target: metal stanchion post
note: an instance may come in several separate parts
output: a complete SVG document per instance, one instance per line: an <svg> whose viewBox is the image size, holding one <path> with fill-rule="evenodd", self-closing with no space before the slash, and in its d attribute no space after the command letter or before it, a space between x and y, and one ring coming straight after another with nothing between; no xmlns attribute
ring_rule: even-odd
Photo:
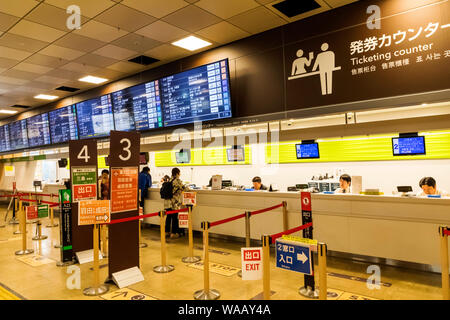
<svg viewBox="0 0 450 320"><path fill-rule="evenodd" d="M107 228L108 228L106 224L102 225L101 226L101 240L102 244L101 246L102 252L102 256L105 258L109 257L108 256L108 249L107 247L108 245L106 233L107 233Z"/></svg>
<svg viewBox="0 0 450 320"><path fill-rule="evenodd" d="M42 235L41 230L41 222L38 218L36 226L36 235L31 239L36 241L40 240L44 240L48 238L46 235Z"/></svg>
<svg viewBox="0 0 450 320"><path fill-rule="evenodd" d="M327 245L324 243L318 243L318 253L319 275L319 299L322 300L327 300Z"/></svg>
<svg viewBox="0 0 450 320"><path fill-rule="evenodd" d="M193 249L193 240L192 219L192 205L188 205L188 235L189 241L188 256L182 258L182 262L187 263L194 263L200 261L200 257L198 256L194 256Z"/></svg>
<svg viewBox="0 0 450 320"><path fill-rule="evenodd" d="M288 217L287 206L287 202L285 201L281 202L283 203L283 228L284 230L282 231L287 231L288 229Z"/></svg>
<svg viewBox="0 0 450 320"><path fill-rule="evenodd" d="M148 247L148 244L144 242L141 242L141 229L142 223L140 219L139 221L139 247L142 248Z"/></svg>
<svg viewBox="0 0 450 320"><path fill-rule="evenodd" d="M16 251L15 254L18 255L27 255L32 253L35 251L32 249L27 249L26 229L26 221L25 212L22 207L21 202L20 204L19 217L20 223L20 227L22 235L22 250Z"/></svg>
<svg viewBox="0 0 450 320"><path fill-rule="evenodd" d="M97 296L106 293L109 289L107 285L103 284L100 285L99 276L99 228L98 224L94 224L93 235L93 240L94 268L93 266L94 274L94 286L87 288L83 290L83 294L89 296Z"/></svg>
<svg viewBox="0 0 450 320"><path fill-rule="evenodd" d="M263 255L263 296L264 300L270 300L271 293L270 284L270 240L271 240L270 236L264 235L263 237L262 235Z"/></svg>
<svg viewBox="0 0 450 320"><path fill-rule="evenodd" d="M193 296L195 300L217 300L220 296L220 292L214 289L210 289L209 282L209 238L208 240L209 234L209 222L202 222L201 226L203 231L203 259L204 281L204 289L196 291Z"/></svg>
<svg viewBox="0 0 450 320"><path fill-rule="evenodd" d="M442 290L443 300L449 300L450 298L449 287L449 272L448 249L448 237L445 233L448 227L440 226L439 229L440 240L441 246L440 244L441 250L440 254L441 256L441 264L442 286Z"/></svg>
<svg viewBox="0 0 450 320"><path fill-rule="evenodd" d="M54 211L53 207L48 208L50 209L50 224L45 227L49 228L56 227L58 226L58 223L54 223Z"/></svg>
<svg viewBox="0 0 450 320"><path fill-rule="evenodd" d="M174 270L174 266L172 265L167 265L166 260L166 249L165 228L165 223L166 215L165 210L164 210L160 212L160 223L161 245L161 265L153 267L153 271L157 273L166 273L170 272Z"/></svg>
<svg viewBox="0 0 450 320"><path fill-rule="evenodd" d="M25 213L25 211L23 207L22 201L18 201L18 205L19 209L15 211L17 212L19 216L19 220L18 223L20 224L22 220L22 209ZM23 230L22 227L19 226L19 230L17 230L12 234L22 234ZM26 224L26 221L25 222Z"/></svg>
<svg viewBox="0 0 450 320"><path fill-rule="evenodd" d="M245 212L245 230L246 242L246 246L247 248L251 246L250 229L250 222L251 212L247 212L249 211ZM238 277L242 277L242 270L241 270L237 273Z"/></svg>

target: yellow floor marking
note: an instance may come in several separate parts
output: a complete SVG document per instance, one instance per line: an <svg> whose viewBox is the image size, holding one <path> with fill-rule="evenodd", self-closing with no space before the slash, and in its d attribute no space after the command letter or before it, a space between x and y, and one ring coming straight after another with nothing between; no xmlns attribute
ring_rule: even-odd
<svg viewBox="0 0 450 320"><path fill-rule="evenodd" d="M1 286L0 287L0 300L21 300L21 299L6 289Z"/></svg>

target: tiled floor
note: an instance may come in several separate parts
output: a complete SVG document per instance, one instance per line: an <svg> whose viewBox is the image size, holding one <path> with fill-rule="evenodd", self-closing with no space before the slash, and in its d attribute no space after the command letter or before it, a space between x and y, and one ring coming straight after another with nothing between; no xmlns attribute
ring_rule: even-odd
<svg viewBox="0 0 450 320"><path fill-rule="evenodd" d="M21 235L14 235L13 232L18 229L18 225L8 225L0 230L0 284L26 299L83 299L94 300L103 298L83 296L83 288L91 286L93 279L93 271L89 270L92 264L90 263L79 266L81 270L81 289L68 289L66 283L71 275L67 273L67 267L57 267L56 263L60 257L59 249L53 247L59 243L59 228L45 228L49 220L43 220L43 234L48 235L48 239L39 241L30 240L35 231L36 224L27 224L27 247L34 249L35 253L53 260L51 263L33 267L21 261L14 253L21 248ZM143 240L149 247L141 249L141 269L145 277L145 281L129 286L129 288L154 298L168 300L193 299L193 293L203 287L203 271L189 267L180 260L187 255L187 237L167 241L167 263L175 265L175 271L165 274L153 273L153 267L160 264L160 252L159 229L154 226L142 230ZM381 282L391 284L389 287L383 286L379 289L369 289L365 282L328 275L328 286L338 294L335 298L347 298L353 295L352 299L363 296L378 299L396 300L403 299L441 299L440 274L421 272L380 265L381 271ZM244 281L236 275L226 276L210 273L210 287L220 291L221 299L236 299L249 300L262 292L262 281ZM271 251L271 290L275 291L271 298L275 300L298 300L306 299L298 294L298 290L303 284L303 275L290 271L283 270L275 267L274 251ZM244 244L211 238L210 248L226 253L210 252L210 261L240 268L240 247ZM328 272L364 278L370 277L366 270L369 264L336 258L328 258ZM100 279L106 279L108 267L102 267L100 271ZM195 237L195 247L202 247L202 238ZM4 209L0 209L0 225L4 223ZM109 293L118 290L115 285L111 285ZM203 255L200 249L194 249L195 255ZM101 259L100 265L107 264L107 259ZM0 298L7 299L8 295L4 293Z"/></svg>

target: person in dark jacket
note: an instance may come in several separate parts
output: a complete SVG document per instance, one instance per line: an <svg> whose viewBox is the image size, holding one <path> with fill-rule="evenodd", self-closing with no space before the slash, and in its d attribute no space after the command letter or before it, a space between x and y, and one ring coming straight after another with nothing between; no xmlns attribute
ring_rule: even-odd
<svg viewBox="0 0 450 320"><path fill-rule="evenodd" d="M143 209L144 208L145 198L149 197L148 196L148 188L150 188L152 184L152 178L150 174L150 170L149 167L144 167L139 175L138 180L138 185L140 193L140 205Z"/></svg>

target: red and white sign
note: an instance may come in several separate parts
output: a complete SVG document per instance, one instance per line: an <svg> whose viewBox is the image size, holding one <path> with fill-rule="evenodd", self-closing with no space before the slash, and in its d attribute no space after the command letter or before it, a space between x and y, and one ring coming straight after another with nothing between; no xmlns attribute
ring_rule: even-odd
<svg viewBox="0 0 450 320"><path fill-rule="evenodd" d="M138 167L123 167L119 168L111 168L111 212L113 213L130 211L138 209Z"/></svg>
<svg viewBox="0 0 450 320"><path fill-rule="evenodd" d="M26 209L26 214L27 220L34 220L38 219L38 210L37 206L27 206Z"/></svg>
<svg viewBox="0 0 450 320"><path fill-rule="evenodd" d="M196 192L183 192L182 195L182 201L183 205L191 205L195 206L196 204Z"/></svg>
<svg viewBox="0 0 450 320"><path fill-rule="evenodd" d="M311 193L309 192L301 192L301 209L304 211L312 211L311 208Z"/></svg>
<svg viewBox="0 0 450 320"><path fill-rule="evenodd" d="M75 202L76 201L96 199L97 197L97 188L95 184L90 185L88 184L86 185L75 185L73 186L74 192L73 198Z"/></svg>
<svg viewBox="0 0 450 320"><path fill-rule="evenodd" d="M179 228L188 228L188 213L180 213L178 214Z"/></svg>
<svg viewBox="0 0 450 320"><path fill-rule="evenodd" d="M254 247L252 248L241 248L242 272L242 280L258 280L262 279L262 247Z"/></svg>

